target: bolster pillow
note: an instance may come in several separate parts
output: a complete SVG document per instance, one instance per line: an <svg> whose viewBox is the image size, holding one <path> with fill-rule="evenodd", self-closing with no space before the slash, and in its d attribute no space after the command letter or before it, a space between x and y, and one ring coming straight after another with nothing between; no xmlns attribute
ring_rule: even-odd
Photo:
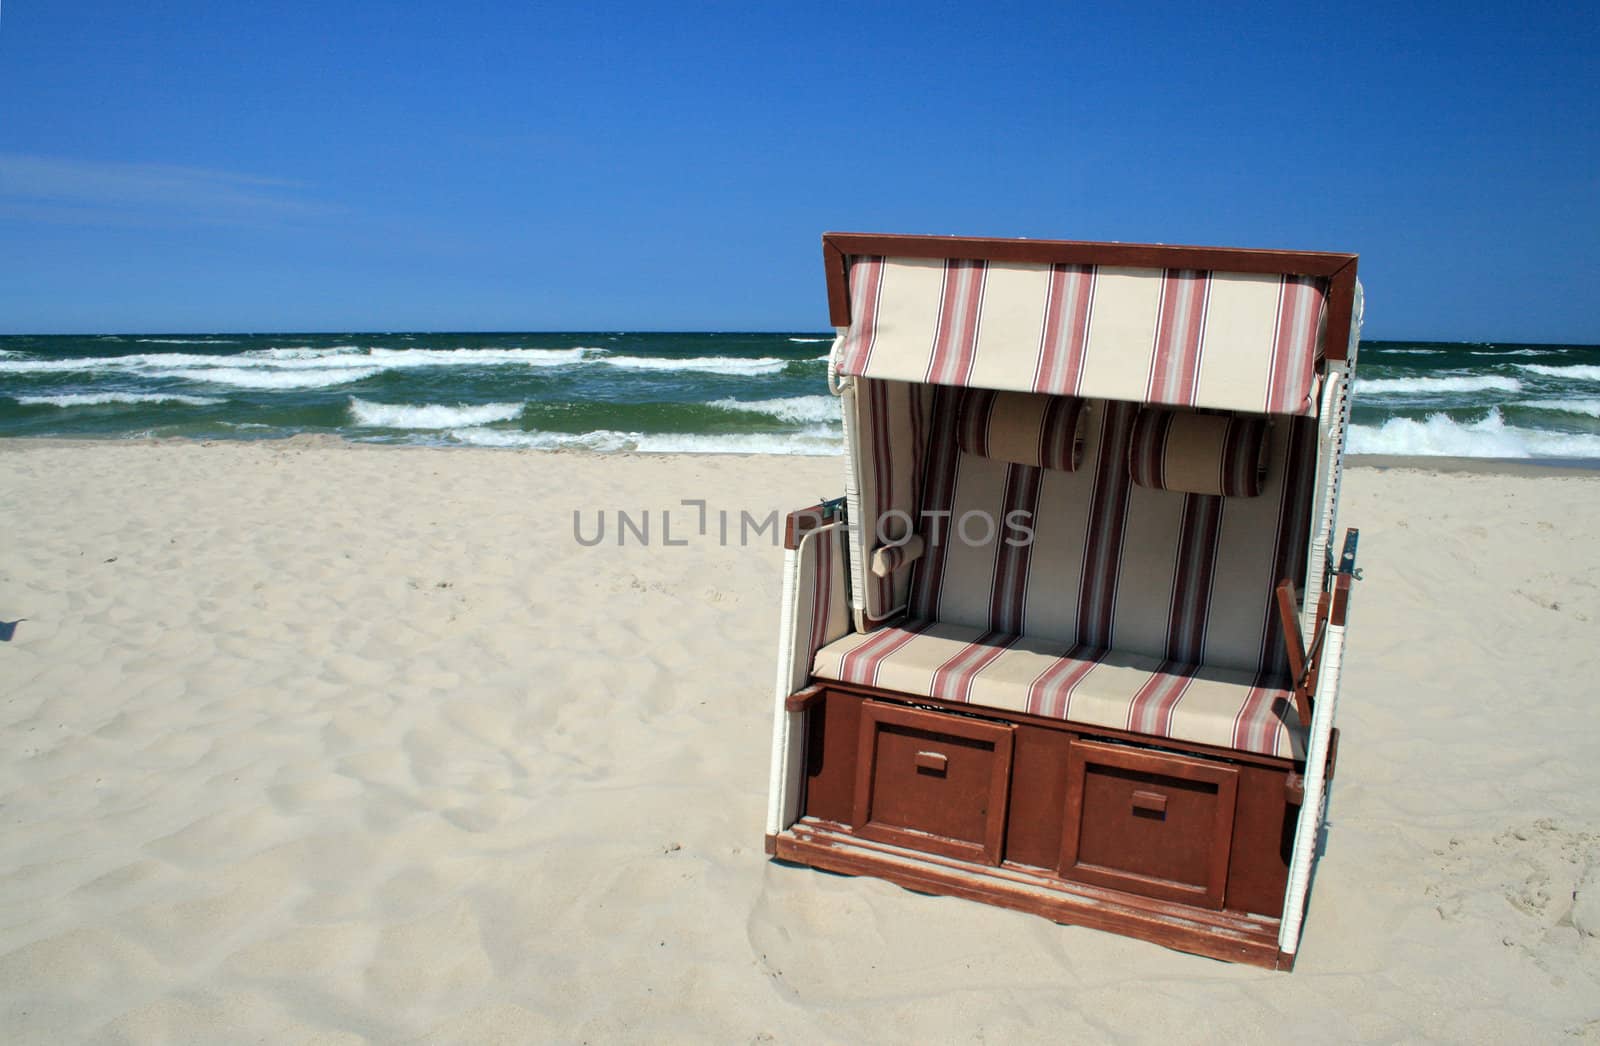
<svg viewBox="0 0 1600 1046"><path fill-rule="evenodd" d="M881 578L888 577L902 568L920 558L924 551L924 540L918 535L913 534L894 544L877 547L873 553L870 568L874 575Z"/></svg>
<svg viewBox="0 0 1600 1046"><path fill-rule="evenodd" d="M1080 398L1045 394L969 389L963 396L956 437L962 452L1009 462L1070 472L1076 470L1083 457L1083 429L1087 413Z"/></svg>
<svg viewBox="0 0 1600 1046"><path fill-rule="evenodd" d="M1132 482L1145 488L1235 497L1259 496L1266 478L1268 422L1264 417L1203 414L1145 407L1136 417L1129 450L1129 466Z"/></svg>

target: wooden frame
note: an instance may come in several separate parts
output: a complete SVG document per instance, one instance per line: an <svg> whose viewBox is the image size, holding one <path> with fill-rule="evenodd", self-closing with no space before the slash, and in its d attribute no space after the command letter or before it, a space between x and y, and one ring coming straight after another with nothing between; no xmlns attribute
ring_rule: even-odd
<svg viewBox="0 0 1600 1046"><path fill-rule="evenodd" d="M1159 269L1184 268L1229 272L1290 274L1323 277L1329 280L1327 304L1329 323L1323 341L1323 357L1341 361L1347 356L1358 259L1356 254L1057 240L1005 239L846 233L826 233L822 238L830 322L836 327L849 327L853 315L849 296L847 260L853 256L971 259L1013 263L1101 265Z"/></svg>

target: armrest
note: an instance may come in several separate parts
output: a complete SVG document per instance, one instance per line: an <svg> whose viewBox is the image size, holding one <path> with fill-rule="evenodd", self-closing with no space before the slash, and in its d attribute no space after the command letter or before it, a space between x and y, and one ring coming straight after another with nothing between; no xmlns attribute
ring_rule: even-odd
<svg viewBox="0 0 1600 1046"><path fill-rule="evenodd" d="M870 568L873 574L881 578L889 576L920 558L924 552L925 544L921 536L913 534L902 541L877 548L873 553Z"/></svg>
<svg viewBox="0 0 1600 1046"><path fill-rule="evenodd" d="M801 540L806 534L825 525L843 520L845 516L845 501L843 497L824 501L791 512L786 516L784 528L784 548L792 550L798 548Z"/></svg>
<svg viewBox="0 0 1600 1046"><path fill-rule="evenodd" d="M1330 576L1328 588L1319 595L1313 629L1313 639L1309 651L1304 647L1300 633L1294 588L1288 579L1281 580L1276 589L1276 597L1293 687L1292 691L1301 725L1309 727L1313 710L1313 700L1320 672L1322 648L1329 624L1342 627L1346 624L1349 595L1353 582L1361 577L1355 564L1359 531L1351 527L1346 533L1344 548L1337 568Z"/></svg>

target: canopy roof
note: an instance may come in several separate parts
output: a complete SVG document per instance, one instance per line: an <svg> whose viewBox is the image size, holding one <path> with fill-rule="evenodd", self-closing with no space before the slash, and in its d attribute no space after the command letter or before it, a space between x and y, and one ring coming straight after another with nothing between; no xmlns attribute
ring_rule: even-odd
<svg viewBox="0 0 1600 1046"><path fill-rule="evenodd" d="M1314 414L1316 380L1322 358L1343 358L1348 337L1356 258L1348 255L1085 243L829 234L824 240L835 325L846 328L837 369L845 375L1265 413Z"/></svg>

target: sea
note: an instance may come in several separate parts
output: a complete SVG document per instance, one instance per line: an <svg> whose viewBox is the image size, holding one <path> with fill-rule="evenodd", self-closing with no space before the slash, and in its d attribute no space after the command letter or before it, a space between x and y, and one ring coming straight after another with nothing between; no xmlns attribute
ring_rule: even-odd
<svg viewBox="0 0 1600 1046"><path fill-rule="evenodd" d="M838 406L824 386L829 333L413 333L0 336L0 437L270 439L317 432L359 442L610 452L675 452L828 455L843 446ZM1600 346L1370 341L1362 344L1349 448L1352 453L1600 461Z"/></svg>

